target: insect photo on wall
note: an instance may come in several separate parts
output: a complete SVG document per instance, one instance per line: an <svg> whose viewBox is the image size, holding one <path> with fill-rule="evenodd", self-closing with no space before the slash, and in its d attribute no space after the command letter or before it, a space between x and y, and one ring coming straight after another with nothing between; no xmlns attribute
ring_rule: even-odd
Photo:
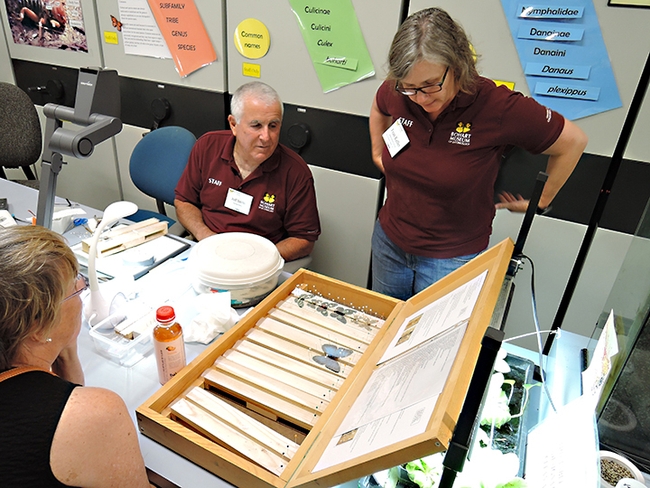
<svg viewBox="0 0 650 488"><path fill-rule="evenodd" d="M83 15L79 1L75 2L63 0L4 0L12 39L15 44L35 46L53 49L88 53L88 46L85 31Z"/></svg>
<svg viewBox="0 0 650 488"><path fill-rule="evenodd" d="M112 15L110 15L112 24L114 28L116 28L117 31L121 31L122 29L123 24L114 16Z"/></svg>

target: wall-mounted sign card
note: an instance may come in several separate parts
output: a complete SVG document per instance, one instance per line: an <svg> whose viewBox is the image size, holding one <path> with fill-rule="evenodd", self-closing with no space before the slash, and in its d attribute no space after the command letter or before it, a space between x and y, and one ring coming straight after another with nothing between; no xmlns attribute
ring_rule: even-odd
<svg viewBox="0 0 650 488"><path fill-rule="evenodd" d="M635 7L641 7L650 8L650 0L609 0L608 3L609 6Z"/></svg>
<svg viewBox="0 0 650 488"><path fill-rule="evenodd" d="M125 54L147 56L168 59L172 57L148 4L146 0L119 0L118 6L119 12L119 17L111 16L112 25L114 29L122 33L123 45Z"/></svg>
<svg viewBox="0 0 650 488"><path fill-rule="evenodd" d="M87 53L88 47L81 4L81 0L70 0L53 2L37 1L5 0L10 29L14 43L18 44Z"/></svg>
<svg viewBox="0 0 650 488"><path fill-rule="evenodd" d="M248 18L239 23L234 33L234 44L239 53L243 56L249 59L259 59L266 55L270 46L270 35L267 26L257 19L252 18Z"/></svg>
<svg viewBox="0 0 650 488"><path fill-rule="evenodd" d="M301 0L290 0L291 7L296 17L322 89L326 93L355 82L360 81L375 74L374 68L353 7L351 0L319 0L308 2Z"/></svg>
<svg viewBox="0 0 650 488"><path fill-rule="evenodd" d="M520 0L500 0L510 27L532 97L541 103L557 111L569 119L573 120L621 107L621 101L592 0L547 0L540 3L524 3Z"/></svg>
<svg viewBox="0 0 650 488"><path fill-rule="evenodd" d="M202 67L214 62L217 58L216 53L195 4L193 0L179 0L172 2L162 2L154 0L147 0L160 30L165 40L174 61L177 71L181 77L185 77Z"/></svg>

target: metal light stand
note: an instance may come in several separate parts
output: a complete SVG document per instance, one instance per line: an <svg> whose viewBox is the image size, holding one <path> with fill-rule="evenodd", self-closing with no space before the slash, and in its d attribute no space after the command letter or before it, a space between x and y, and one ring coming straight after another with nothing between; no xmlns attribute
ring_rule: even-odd
<svg viewBox="0 0 650 488"><path fill-rule="evenodd" d="M494 312L481 344L481 348L464 403L443 462L443 471L439 484L439 488L452 488L458 472L462 472L464 464L470 452L475 431L479 426L478 419L483 404L498 352L501 347L505 333L505 322L514 291L514 278L520 267L524 244L535 216L541 194L548 177L547 173L539 172L535 186L514 247L510 265L506 274Z"/></svg>
<svg viewBox="0 0 650 488"><path fill-rule="evenodd" d="M104 115L98 112L119 114L119 82L116 71L90 68L80 68L80 71L74 109L63 105L46 104L42 110L47 118L45 132L36 223L48 228L52 226L57 179L64 163L63 155L86 158L92 154L95 145L119 133L122 128L122 122L116 116ZM62 128L63 120L85 127L77 133Z"/></svg>

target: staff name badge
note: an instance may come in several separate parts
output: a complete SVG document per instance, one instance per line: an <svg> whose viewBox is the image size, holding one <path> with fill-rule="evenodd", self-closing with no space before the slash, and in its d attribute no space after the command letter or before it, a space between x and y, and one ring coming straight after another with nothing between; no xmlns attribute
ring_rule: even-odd
<svg viewBox="0 0 650 488"><path fill-rule="evenodd" d="M243 214L248 215L252 206L253 196L242 192L232 188L229 188L227 196L224 206L235 211Z"/></svg>
<svg viewBox="0 0 650 488"><path fill-rule="evenodd" d="M405 147L410 142L400 119L397 119L382 135L384 141L386 145L391 157L393 157Z"/></svg>

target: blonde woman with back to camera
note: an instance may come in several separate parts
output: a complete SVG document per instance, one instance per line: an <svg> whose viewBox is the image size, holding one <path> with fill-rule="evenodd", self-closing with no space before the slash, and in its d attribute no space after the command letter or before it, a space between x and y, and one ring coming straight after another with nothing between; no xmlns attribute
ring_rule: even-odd
<svg viewBox="0 0 650 488"><path fill-rule="evenodd" d="M77 352L77 339L81 326L82 301L79 294L87 287L84 278L78 274L78 264L74 255L61 236L40 226L22 226L0 229L0 476L2 487L149 487L135 427L124 402L117 394L102 388L84 387L84 376Z"/></svg>

